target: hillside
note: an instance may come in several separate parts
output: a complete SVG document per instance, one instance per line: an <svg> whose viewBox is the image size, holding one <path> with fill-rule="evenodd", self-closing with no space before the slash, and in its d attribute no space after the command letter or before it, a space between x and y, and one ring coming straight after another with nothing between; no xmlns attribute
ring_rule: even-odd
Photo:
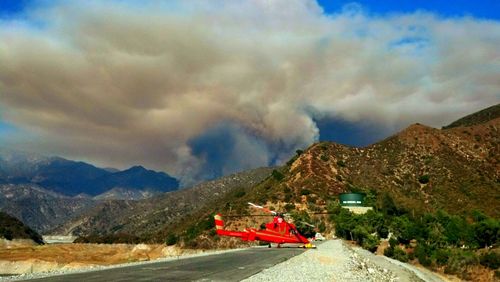
<svg viewBox="0 0 500 282"><path fill-rule="evenodd" d="M254 186L270 175L272 168L261 168L227 176L212 181L204 182L193 187L163 194L163 195L139 201L109 201L103 202L91 210L53 230L52 234L68 234L79 235L125 233L146 238L153 236L157 233L172 229L170 224L186 217L206 206L220 197L232 191L242 191L247 188Z"/></svg>
<svg viewBox="0 0 500 282"><path fill-rule="evenodd" d="M498 104L482 110L462 118L454 122L447 126L444 126L443 129L447 129L455 127L473 126L474 125L481 124L500 117L500 104Z"/></svg>
<svg viewBox="0 0 500 282"><path fill-rule="evenodd" d="M499 147L500 141L500 117L483 123L467 127L457 127L441 130L418 124L413 125L395 135L380 142L364 148L354 148L328 142L314 144L280 170L282 175L256 188L254 193L246 200L254 200L260 203L270 202L274 205L283 207L285 203L290 203L306 205L310 210L323 210L327 200L335 200L339 193L351 191L367 192L379 197L379 205L383 194L391 195L397 206L418 213L443 209L452 214L456 214L477 209L491 216L499 217L500 179Z"/></svg>
<svg viewBox="0 0 500 282"><path fill-rule="evenodd" d="M0 211L0 238L4 238L8 240L19 239L30 239L39 244L44 244L42 237L32 229L26 226L20 221L16 218Z"/></svg>
<svg viewBox="0 0 500 282"><path fill-rule="evenodd" d="M32 184L0 184L0 211L3 211L22 220L27 225L41 233L43 233L63 223L82 212L94 206L96 202L88 198L74 198L66 196L53 192Z"/></svg>

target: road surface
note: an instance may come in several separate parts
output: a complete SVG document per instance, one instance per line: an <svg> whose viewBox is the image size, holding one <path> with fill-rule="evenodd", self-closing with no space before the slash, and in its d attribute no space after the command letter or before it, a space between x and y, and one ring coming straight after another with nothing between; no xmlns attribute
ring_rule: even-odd
<svg viewBox="0 0 500 282"><path fill-rule="evenodd" d="M55 276L37 279L25 280L30 282L37 281L55 282L60 281L101 281L105 282L116 281L239 281L272 266L304 252L304 249L294 248L253 248L232 252L188 258L164 262L151 263L126 267L115 268L98 271Z"/></svg>

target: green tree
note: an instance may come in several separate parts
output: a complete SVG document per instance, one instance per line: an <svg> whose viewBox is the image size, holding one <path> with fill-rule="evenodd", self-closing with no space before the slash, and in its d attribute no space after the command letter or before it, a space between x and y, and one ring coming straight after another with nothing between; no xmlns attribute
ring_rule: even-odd
<svg viewBox="0 0 500 282"><path fill-rule="evenodd" d="M475 241L479 244L480 247L484 247L493 245L499 241L498 235L499 237L500 226L498 221L494 219L489 218L473 225L473 229Z"/></svg>

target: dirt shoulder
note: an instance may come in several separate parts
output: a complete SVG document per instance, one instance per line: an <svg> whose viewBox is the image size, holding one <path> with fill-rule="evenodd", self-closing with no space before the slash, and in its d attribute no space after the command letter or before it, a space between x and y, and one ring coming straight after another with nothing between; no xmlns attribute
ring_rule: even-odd
<svg viewBox="0 0 500 282"><path fill-rule="evenodd" d="M154 260L160 258L178 256L184 254L195 253L198 251L190 250L182 250L174 246L137 244L139 245L115 244L59 244L35 245L29 242L15 240L8 242L0 242L0 275L46 272L63 269L74 269L92 266L104 266L125 263Z"/></svg>

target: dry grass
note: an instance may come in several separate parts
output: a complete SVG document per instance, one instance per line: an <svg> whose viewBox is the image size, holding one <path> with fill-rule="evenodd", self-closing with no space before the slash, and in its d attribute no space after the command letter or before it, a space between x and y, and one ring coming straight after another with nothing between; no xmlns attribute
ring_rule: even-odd
<svg viewBox="0 0 500 282"><path fill-rule="evenodd" d="M0 260L7 261L14 261L37 260L62 264L76 263L86 265L107 265L137 261L151 260L165 256L164 249L165 245L137 245L115 244L106 245L104 244L56 244L36 246L28 244L18 244L14 245L0 247Z"/></svg>

